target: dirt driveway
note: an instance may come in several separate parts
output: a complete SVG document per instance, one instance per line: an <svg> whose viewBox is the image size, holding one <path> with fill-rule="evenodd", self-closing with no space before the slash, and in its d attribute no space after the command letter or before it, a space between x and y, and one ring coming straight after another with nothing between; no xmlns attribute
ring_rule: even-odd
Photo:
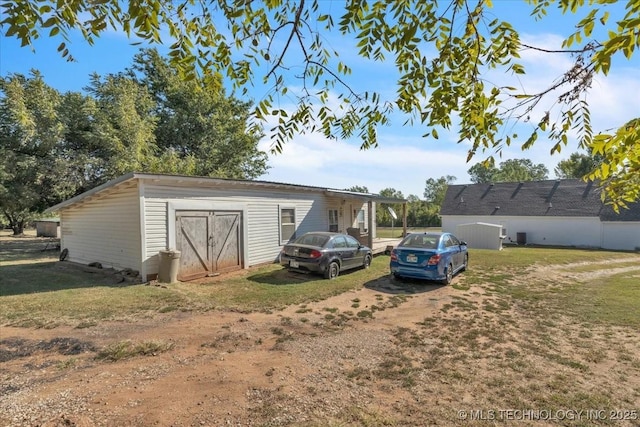
<svg viewBox="0 0 640 427"><path fill-rule="evenodd" d="M366 288L324 300L271 313L245 313L213 311L206 313L171 313L131 322L104 322L89 328L30 329L2 327L0 341L0 425L23 426L272 426L285 425L316 426L493 425L497 424L550 425L637 425L637 419L620 411L640 410L640 336L629 329L599 326L588 329L558 312L546 320L529 316L517 303L508 304L480 283L462 292L454 287L392 282L385 276ZM135 343L155 341L168 344L166 351L111 362L95 358L104 346L131 341ZM606 411L579 414L578 410ZM531 278L543 273L531 270ZM625 419L611 421L616 414Z"/></svg>

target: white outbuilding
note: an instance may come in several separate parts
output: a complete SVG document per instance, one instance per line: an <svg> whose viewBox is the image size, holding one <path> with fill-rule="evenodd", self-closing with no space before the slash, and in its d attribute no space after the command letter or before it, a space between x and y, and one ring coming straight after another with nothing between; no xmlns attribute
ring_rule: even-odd
<svg viewBox="0 0 640 427"><path fill-rule="evenodd" d="M474 223L460 224L456 226L455 233L454 233L460 240L465 241L470 248L485 249L502 250L502 243L505 237L502 232L502 226L498 224L494 224L479 222Z"/></svg>
<svg viewBox="0 0 640 427"><path fill-rule="evenodd" d="M372 194L282 183L157 174L129 173L52 207L46 212L58 212L61 223L61 248L67 260L82 264L99 263L106 268L136 270L143 281L157 277L161 255L170 250L180 254L178 280L186 280L276 261L282 246L296 236L311 231L343 231L354 229L362 232L362 238L370 242L376 237L375 214L376 203L405 203L405 199L391 199Z"/></svg>

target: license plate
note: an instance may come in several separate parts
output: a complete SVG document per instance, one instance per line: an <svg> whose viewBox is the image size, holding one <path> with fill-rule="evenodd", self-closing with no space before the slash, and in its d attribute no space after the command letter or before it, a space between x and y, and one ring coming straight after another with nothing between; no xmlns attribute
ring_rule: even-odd
<svg viewBox="0 0 640 427"><path fill-rule="evenodd" d="M298 262L294 260L290 260L290 267L293 268L297 268L299 267L299 263Z"/></svg>
<svg viewBox="0 0 640 427"><path fill-rule="evenodd" d="M406 256L406 261L412 263L416 263L418 259L416 255L412 254L410 254Z"/></svg>

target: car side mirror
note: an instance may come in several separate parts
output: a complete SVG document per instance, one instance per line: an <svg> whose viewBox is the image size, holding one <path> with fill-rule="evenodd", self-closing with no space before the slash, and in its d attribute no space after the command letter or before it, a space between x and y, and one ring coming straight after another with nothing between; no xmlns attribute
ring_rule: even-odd
<svg viewBox="0 0 640 427"><path fill-rule="evenodd" d="M460 244L460 246L467 246L467 242L463 241L461 241Z"/></svg>

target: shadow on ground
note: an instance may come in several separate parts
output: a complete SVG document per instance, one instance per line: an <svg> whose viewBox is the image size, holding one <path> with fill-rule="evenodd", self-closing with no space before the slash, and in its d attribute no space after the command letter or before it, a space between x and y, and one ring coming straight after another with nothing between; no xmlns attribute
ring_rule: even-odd
<svg viewBox="0 0 640 427"><path fill-rule="evenodd" d="M116 271L108 269L98 269L92 270L80 267L68 262L49 261L26 264L20 264L0 266L0 296L11 296L81 288L100 287L122 287L140 284L136 281L132 281L124 275Z"/></svg>
<svg viewBox="0 0 640 427"><path fill-rule="evenodd" d="M29 236L23 237L2 236L0 240L0 296L10 296L80 288L97 287L119 287L128 286L140 283L128 274L109 269L91 268L72 263L58 261L60 255L59 244L59 239L51 238L41 238Z"/></svg>
<svg viewBox="0 0 640 427"><path fill-rule="evenodd" d="M378 292L390 294L419 294L434 291L444 286L436 282L425 281L410 279L405 279L401 280L392 278L388 275L365 283L364 287Z"/></svg>
<svg viewBox="0 0 640 427"><path fill-rule="evenodd" d="M25 237L3 237L0 241L0 263L4 264L11 263L15 263L28 260L33 261L52 259L58 259L60 254L59 245L59 239L47 238Z"/></svg>
<svg viewBox="0 0 640 427"><path fill-rule="evenodd" d="M288 285L321 281L325 281L329 282L329 280L324 278L321 274L293 271L283 268L278 270L262 273L254 274L247 277L248 280L258 283L273 285ZM343 277L347 277L352 274L356 273L362 269L352 269L345 271L341 271L339 277L335 280L339 280Z"/></svg>

